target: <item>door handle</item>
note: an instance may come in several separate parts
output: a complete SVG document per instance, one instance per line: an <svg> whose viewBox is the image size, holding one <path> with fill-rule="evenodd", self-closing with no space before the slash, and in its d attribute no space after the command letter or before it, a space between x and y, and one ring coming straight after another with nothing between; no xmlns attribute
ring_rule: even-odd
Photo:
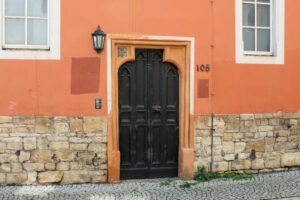
<svg viewBox="0 0 300 200"><path fill-rule="evenodd" d="M161 112L161 108L158 106L153 106L153 111L156 112Z"/></svg>

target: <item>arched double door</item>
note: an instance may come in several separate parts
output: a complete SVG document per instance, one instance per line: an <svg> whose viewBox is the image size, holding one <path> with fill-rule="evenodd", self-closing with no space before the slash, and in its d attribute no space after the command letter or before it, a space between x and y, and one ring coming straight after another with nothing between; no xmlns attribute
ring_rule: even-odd
<svg viewBox="0 0 300 200"><path fill-rule="evenodd" d="M136 49L135 61L126 63L121 66L118 73L119 121L119 147L121 155L121 179L142 178L173 177L178 175L179 121L179 74L177 69L172 63L163 62L163 50L151 49Z"/></svg>

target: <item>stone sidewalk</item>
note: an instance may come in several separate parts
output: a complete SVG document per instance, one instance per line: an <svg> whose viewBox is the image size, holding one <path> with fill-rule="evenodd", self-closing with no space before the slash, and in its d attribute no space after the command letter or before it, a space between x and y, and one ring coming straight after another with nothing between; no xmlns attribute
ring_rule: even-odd
<svg viewBox="0 0 300 200"><path fill-rule="evenodd" d="M129 181L125 181L119 184L93 184L71 185L31 186L4 186L0 187L0 200L10 199L14 200L18 199L23 200L40 200L38 199L65 200L69 199L72 200L196 200L209 199L213 200L244 199L250 200L277 199L289 198L291 200L300 199L300 184L300 171L286 172L267 174L256 175L253 179L249 180L236 181L228 180L217 180L193 185L189 188L182 188L183 184L188 185L186 181L178 180L166 181L166 179L145 180ZM160 183L167 183L164 186ZM188 181L190 184L194 181Z"/></svg>

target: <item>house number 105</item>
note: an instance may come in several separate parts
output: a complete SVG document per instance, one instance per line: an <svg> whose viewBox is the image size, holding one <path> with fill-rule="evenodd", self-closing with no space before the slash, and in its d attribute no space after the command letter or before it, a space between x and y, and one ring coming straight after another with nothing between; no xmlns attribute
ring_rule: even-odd
<svg viewBox="0 0 300 200"><path fill-rule="evenodd" d="M197 71L198 73L200 69L201 72L209 72L210 70L210 65L208 64L204 65L203 63L202 65L198 66L200 65L197 65Z"/></svg>

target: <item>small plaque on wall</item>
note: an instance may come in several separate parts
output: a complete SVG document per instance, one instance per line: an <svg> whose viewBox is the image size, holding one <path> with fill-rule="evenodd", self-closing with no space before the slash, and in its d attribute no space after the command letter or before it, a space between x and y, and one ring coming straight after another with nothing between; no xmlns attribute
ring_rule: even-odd
<svg viewBox="0 0 300 200"><path fill-rule="evenodd" d="M197 94L198 98L208 98L209 96L209 80L207 79L199 79L198 82L198 89Z"/></svg>
<svg viewBox="0 0 300 200"><path fill-rule="evenodd" d="M128 49L125 47L119 47L118 50L118 57L123 58L127 58L128 56Z"/></svg>

